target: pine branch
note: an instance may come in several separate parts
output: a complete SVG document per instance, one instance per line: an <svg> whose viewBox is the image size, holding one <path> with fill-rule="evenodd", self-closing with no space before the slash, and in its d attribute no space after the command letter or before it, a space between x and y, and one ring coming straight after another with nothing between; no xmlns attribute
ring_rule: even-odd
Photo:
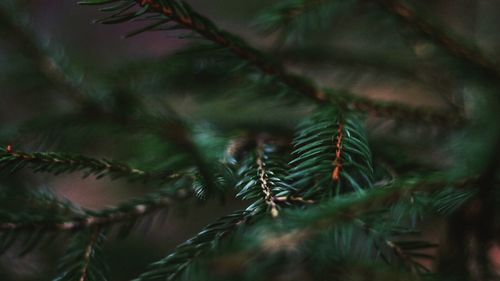
<svg viewBox="0 0 500 281"><path fill-rule="evenodd" d="M63 216L40 216L36 214L29 213L16 213L0 212L0 232L41 229L44 231L59 231L68 232L97 227L101 228L113 226L120 223L126 223L133 224L139 219L145 216L164 209L179 201L184 201L192 196L192 192L182 189L178 189L175 193L170 190L166 190L151 194L139 199L135 199L115 207L97 211L86 210L83 214L71 217Z"/></svg>
<svg viewBox="0 0 500 281"><path fill-rule="evenodd" d="M114 16L109 17L99 21L103 23L113 23L121 21L133 19L147 12L152 12L160 14L185 29L194 31L205 38L227 49L256 67L262 72L275 77L285 84L318 102L325 102L327 99L325 95L305 79L288 73L279 63L275 62L264 54L248 45L243 39L220 29L212 22L192 9L186 2L176 0L172 1L142 0L128 0L130 4L135 3L142 8L138 12L122 15L123 11L121 11ZM102 4L112 2L120 2L118 1L80 1L79 4L88 5Z"/></svg>
<svg viewBox="0 0 500 281"><path fill-rule="evenodd" d="M0 193L0 221L11 221L11 219L19 220L47 218L50 220L57 218L66 218L82 214L82 210L74 205L68 200L62 200L56 197L49 189L39 188L34 189L30 188L24 188L20 185L15 188L7 188ZM21 257L37 249L45 248L60 235L39 227L28 231L0 231L0 256L16 245L15 250Z"/></svg>
<svg viewBox="0 0 500 281"><path fill-rule="evenodd" d="M53 281L106 281L108 268L103 260L103 255L101 247L105 239L103 232L97 227L95 227L76 234L72 239L71 243L59 267L60 275Z"/></svg>
<svg viewBox="0 0 500 281"><path fill-rule="evenodd" d="M344 196L308 210L291 211L283 216L289 218L281 225L277 226L280 231L273 233L265 232L251 248L245 247L243 256L251 255L244 260L253 259L261 259L270 255L274 256L281 252L294 251L301 247L304 241L310 241L321 234L325 233L329 229L355 223L359 224L362 228L372 228L369 230L378 240L383 241L383 245L397 258L411 269L413 273L424 273L428 270L415 259L431 258L431 256L420 251L435 247L435 245L428 242L408 239L408 235L413 233L403 230L388 230L385 217L381 218L378 211L416 193L430 193L441 190L445 187L452 187L456 189L471 188L477 184L477 178L466 178L458 180L449 180L440 176L432 176L427 179L415 178L402 179L392 184L374 189L363 194L355 194ZM389 234L402 235L402 239L396 240L387 239L383 233L377 231L359 219L368 215L381 220L384 228ZM339 238L342 246L349 246L352 241ZM244 245L253 244L250 241L255 241L255 233L250 233L249 238L249 242ZM348 232L346 237L352 237L352 233ZM236 255L242 258L241 252ZM331 244L332 238L327 238ZM340 261L334 258L336 263ZM340 262L346 262L342 258ZM321 274L325 273L322 269Z"/></svg>
<svg viewBox="0 0 500 281"><path fill-rule="evenodd" d="M336 183L340 180L340 172L342 165L342 160L343 148L342 150L344 135L343 136L344 126L344 122L343 120L339 120L337 126L338 127L337 132L335 143L335 158L333 161L334 169L333 169L331 177L333 182Z"/></svg>
<svg viewBox="0 0 500 281"><path fill-rule="evenodd" d="M263 145L259 145L257 149L257 157L256 161L259 181L260 187L261 185L261 190L264 196L264 200L270 211L272 217L274 218L278 217L279 213L276 202L275 195L274 195L271 187L271 183L269 182L268 173L263 157L264 157L263 149Z"/></svg>
<svg viewBox="0 0 500 281"><path fill-rule="evenodd" d="M371 159L371 153L362 127L353 115L345 116L335 109L329 108L323 108L313 114L299 125L294 142L294 149L292 153L295 157L290 163L291 167L290 176L291 185L298 190L298 194L303 197L314 200L323 197L332 196L351 191L362 192L372 186L373 170Z"/></svg>
<svg viewBox="0 0 500 281"><path fill-rule="evenodd" d="M78 155L50 152L42 152L28 153L20 151L14 151L9 144L6 149L0 147L0 172L10 173L14 173L27 166L35 172L42 172L51 173L57 175L63 173L72 173L78 171L83 172L85 178L92 175L99 179L106 176L112 179L125 178L131 181L157 181L164 182L181 177L181 174L168 172L154 173L143 171L118 162L102 159L100 160Z"/></svg>
<svg viewBox="0 0 500 281"><path fill-rule="evenodd" d="M380 252L384 261L390 265L394 263L382 252L382 247L388 248L397 259L405 266L413 272L421 272L428 273L430 270L417 261L416 258L435 258L433 257L422 253L419 251L434 248L438 245L419 240L415 241L410 241L408 237L409 231L403 231L402 234L400 230L392 231L392 236L398 235L404 237L398 241L389 238L383 233L379 231L373 226L361 219L355 219L354 223L358 224L366 232L374 236L381 244L374 244Z"/></svg>
<svg viewBox="0 0 500 281"><path fill-rule="evenodd" d="M273 218L279 217L279 209L287 205L307 204L302 198L294 197L292 193L296 190L285 181L288 175L287 170L287 166L283 159L285 156L280 154L276 145L266 143L262 136L258 136L256 140L256 146L247 153L247 157L241 161L238 173L241 177L240 181L237 183L236 187L239 191L236 197L246 200L256 200L246 210L253 213L260 213L267 209Z"/></svg>
<svg viewBox="0 0 500 281"><path fill-rule="evenodd" d="M419 192L430 193L449 187L456 189L461 189L475 187L477 183L478 178L465 178L457 180L449 180L438 175L424 179L414 178L399 179L385 186L375 188L361 194L355 193L335 198L323 204L319 205L310 211L304 214L296 214L291 225L283 226L288 233L293 233L294 236L306 236L313 235L321 231L338 223L344 223L351 222L363 215L367 213L383 209L396 203Z"/></svg>
<svg viewBox="0 0 500 281"><path fill-rule="evenodd" d="M247 260L254 259L262 259L263 257L276 256L300 249L306 249L307 257L312 253L320 252L336 263L355 260L364 260L378 263L379 258L393 269L401 267L414 273L426 273L430 271L420 263L421 259L432 259L433 256L423 251L434 249L437 245L412 237L419 233L413 229L400 226L388 221L384 211L382 212L373 211L369 214L365 214L352 219L339 221L334 225L322 225L321 229L309 228L305 229L293 223L294 217L287 217L288 221L284 220L284 224L279 229L283 230L277 234L268 230L269 226L262 231L258 231L247 236L245 240L239 242L240 246L235 249L238 254L249 255L257 255L257 257L248 257ZM297 217L309 210L303 208L301 214L296 213ZM317 258L313 253L311 257L313 261ZM256 233L261 234L256 238ZM325 266L324 262L320 266ZM324 269L319 271L323 273Z"/></svg>
<svg viewBox="0 0 500 281"><path fill-rule="evenodd" d="M0 209L4 211L16 212L17 211L34 210L39 214L44 213L52 215L72 215L81 211L78 207L74 206L69 200L58 198L50 189L42 187L38 188L28 188L20 186L15 188L12 186L7 185L5 189L0 194Z"/></svg>
<svg viewBox="0 0 500 281"><path fill-rule="evenodd" d="M494 80L498 80L500 77L500 71L497 65L491 61L480 52L478 48L469 46L463 43L464 40L456 39L440 28L430 23L420 16L407 6L402 3L398 0L375 0L378 2L388 11L393 14L405 23L411 27L417 32L425 36L441 47L452 56L470 65L474 66L483 73Z"/></svg>
<svg viewBox="0 0 500 281"><path fill-rule="evenodd" d="M27 165L37 172L50 172L56 174L80 171L85 172L84 177L93 175L99 178L107 176L113 179L126 178L132 181L155 181L163 183L181 177L183 173L175 173L167 171L149 172L130 167L128 165L105 159L94 159L77 155L58 153L28 153L17 151L10 151L6 148L0 148L0 171L14 172ZM104 114L99 117L118 123L126 129L122 133L149 133L164 139L177 148L177 155L184 153L197 168L204 182L205 192L212 195L217 193L211 169L212 165L204 156L200 148L194 140L190 127L169 105L163 102L158 102L154 105L161 107L157 115L143 112L126 120L118 119L112 114ZM64 126L74 123L65 121ZM69 116L77 119L82 116ZM150 106L149 110L154 111Z"/></svg>
<svg viewBox="0 0 500 281"><path fill-rule="evenodd" d="M240 226L248 221L252 215L246 211L239 211L223 217L206 227L198 234L177 247L174 252L163 259L150 265L148 270L133 281L143 281L166 280L171 281L178 277L199 257L216 247L220 240L226 237L235 231Z"/></svg>
<svg viewBox="0 0 500 281"><path fill-rule="evenodd" d="M466 178L455 180L450 180L439 175L435 175L424 179L412 177L398 180L390 184L372 189L362 194L356 193L335 198L320 205L310 208L305 213L303 209L291 211L284 215L289 219L284 224L276 225L274 233L267 233L251 249L246 251L271 254L291 249L296 249L298 245L304 241L309 240L327 230L337 226L352 223L359 223L360 217L372 214L377 217L381 211L405 198L413 196L417 193L432 193L448 187L456 190L467 189L476 187L478 178ZM411 256L422 258L427 256L415 251L435 246L426 242L414 241L408 241L403 240L397 241L385 242L387 246L393 250L395 254L405 259ZM253 233L249 240L256 240ZM425 270L417 264L413 263L418 268ZM366 226L362 222L360 226Z"/></svg>
<svg viewBox="0 0 500 281"><path fill-rule="evenodd" d="M143 18L145 14L152 13L158 15L155 19L162 22L173 23L176 29L185 29L195 32L210 41L226 49L255 67L265 74L272 76L288 87L320 104L333 103L347 110L357 110L380 116L396 116L400 118L408 117L415 121L422 121L454 126L460 125L463 121L463 117L445 112L436 112L425 109L413 110L406 116L407 108L398 104L381 103L364 98L359 98L350 93L341 93L331 90L320 90L307 78L289 73L282 64L260 51L252 47L242 39L228 32L221 30L210 20L196 12L185 2L177 0L164 1L152 0L87 0L78 2L83 5L99 5L113 3L118 3L102 10L113 12L114 14L99 21L106 24L116 23ZM136 6L141 8L137 10L128 12ZM141 29L142 32L148 29Z"/></svg>
<svg viewBox="0 0 500 281"><path fill-rule="evenodd" d="M138 126L144 127L173 144L180 150L188 154L192 163L196 166L202 181L203 187L204 197L218 195L216 196L221 196L220 191L216 185L216 180L213 175L215 165L205 158L199 145L195 142L191 129L188 124L169 104L161 103L163 114L157 116L146 114L137 123Z"/></svg>

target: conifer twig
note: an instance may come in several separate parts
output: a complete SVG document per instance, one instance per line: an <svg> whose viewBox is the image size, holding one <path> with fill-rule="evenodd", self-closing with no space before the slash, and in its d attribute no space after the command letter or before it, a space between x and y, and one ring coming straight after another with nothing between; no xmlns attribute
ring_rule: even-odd
<svg viewBox="0 0 500 281"><path fill-rule="evenodd" d="M81 270L81 274L79 280L79 281L83 281L87 280L88 270L91 257L94 246L97 242L99 233L100 232L98 227L95 227L92 231L88 241L88 243L84 251L83 260L83 265Z"/></svg>
<svg viewBox="0 0 500 281"><path fill-rule="evenodd" d="M445 187L452 187L458 189L466 188L478 182L476 178L465 178L453 181L437 178L420 180L412 179L398 180L383 187L379 187L369 190L362 194L354 194L338 199L334 199L321 206L303 216L297 218L298 220L293 225L295 229L286 228L286 233L273 236L270 241L263 241L260 246L263 251L270 245L283 239L293 241L301 241L306 237L313 236L326 228L331 227L339 223L346 223L357 219L362 215L368 212L384 208L406 197L411 196L416 192L430 192L437 191ZM274 251L279 249L271 247Z"/></svg>
<svg viewBox="0 0 500 281"><path fill-rule="evenodd" d="M344 125L342 120L339 120L337 134L335 142L335 159L333 160L333 164L334 168L331 175L332 181L337 182L340 180L340 172L342 165L342 159L341 154L342 154L343 132L343 127Z"/></svg>
<svg viewBox="0 0 500 281"><path fill-rule="evenodd" d="M258 69L263 73L272 76L290 88L320 104L333 103L347 110L355 110L369 113L378 116L406 118L416 121L431 122L435 124L457 126L463 122L463 117L452 113L435 111L424 109L411 109L408 115L408 107L395 103L382 103L365 98L358 97L350 93L325 89L319 89L315 84L305 77L293 74L287 71L281 63L262 52L252 47L242 39L226 31L219 29L212 21L196 12L185 2L176 0L172 1L144 0L128 0L131 4L122 9L114 15L100 20L101 23L117 23L139 17L148 12L161 14L180 27L197 33L206 39L230 51ZM78 3L85 5L97 5L110 3L118 1L90 0L83 0ZM134 2L142 8L135 12L125 13L126 10L132 9ZM140 31L147 31L146 28Z"/></svg>
<svg viewBox="0 0 500 281"><path fill-rule="evenodd" d="M407 115L409 107L403 107L398 104L381 104L365 98L356 98L350 93L344 93L345 102L335 95L328 95L323 91L319 89L311 82L304 78L288 73L282 65L272 60L259 51L251 47L244 41L227 32L219 30L210 20L193 11L190 7L186 9L188 12L183 15L178 14L176 10L167 5L163 5L156 0L135 0L142 6L148 6L150 9L163 14L184 27L195 31L204 37L228 49L238 56L248 61L262 72L277 78L286 85L311 98L321 104L331 101L338 103L346 109L351 109L358 110L381 116L395 116L403 118L408 117L415 121L437 122L440 124L445 124L450 123L454 126L461 122L461 117L447 113L435 112L425 109L420 110L416 109L410 110L411 115Z"/></svg>
<svg viewBox="0 0 500 281"><path fill-rule="evenodd" d="M317 229L321 229L321 226L325 226L340 221L351 220L366 212L390 205L406 197L411 196L416 192L431 192L439 190L445 187L451 187L461 189L469 186L477 182L477 178L467 178L451 181L432 177L428 179L419 180L415 179L400 179L393 182L384 187L376 187L360 195L354 194L338 201L334 200L329 204L320 210L323 212L316 212L303 221L311 227Z"/></svg>
<svg viewBox="0 0 500 281"><path fill-rule="evenodd" d="M105 227L128 221L132 221L166 208L178 201L183 201L191 197L193 193L189 190L181 189L176 192L166 191L151 194L141 199L137 199L127 202L115 207L97 211L86 210L83 215L76 215L75 217L67 219L63 218L49 218L33 216L28 215L23 217L9 220L3 219L0 222L0 232L8 231L23 230L42 228L46 231L63 231L68 232L96 227Z"/></svg>
<svg viewBox="0 0 500 281"><path fill-rule="evenodd" d="M248 222L254 214L244 211L238 211L222 217L213 223L209 225L196 235L178 246L173 252L164 258L150 265L148 270L132 281L175 280L182 272L200 256L211 249L218 242L232 233L240 226Z"/></svg>
<svg viewBox="0 0 500 281"><path fill-rule="evenodd" d="M35 172L47 172L56 174L80 171L84 172L84 177L93 175L99 178L107 176L113 179L122 178L127 178L130 180L137 180L148 181L152 180L161 181L167 181L171 179L179 178L182 174L166 172L158 173L153 173L130 167L126 164L119 163L114 161L102 159L95 159L79 155L50 152L39 152L29 153L21 151L14 151L11 145L8 145L6 149L0 148L0 171L4 170L8 172L13 173L28 165Z"/></svg>
<svg viewBox="0 0 500 281"><path fill-rule="evenodd" d="M345 114L334 108L327 107L319 110L300 123L298 127L298 132L294 141L293 159L290 163L290 182L299 192L295 194L308 199L315 199L343 194L350 191L362 192L372 186L373 172L372 154L367 142L366 136L359 120L354 115Z"/></svg>
<svg viewBox="0 0 500 281"><path fill-rule="evenodd" d="M387 246L394 254L397 257L407 266L413 270L415 270L415 264L421 268L425 268L427 273L429 270L413 259L410 254L406 253L406 251L395 241L387 238L383 236L383 234L373 227L366 222L358 218L353 218L354 222L358 223L367 233L371 233L376 236L382 241L383 245ZM382 254L384 261L390 264L390 261ZM437 246L429 243L427 247ZM379 247L377 244L376 246L378 249Z"/></svg>
<svg viewBox="0 0 500 281"><path fill-rule="evenodd" d="M274 218L278 217L279 213L277 206L275 197L273 194L272 189L269 185L268 178L264 161L263 148L263 144L259 144L257 148L257 154L256 161L257 167L258 177L262 191L264 195L264 200L270 209L271 215Z"/></svg>
<svg viewBox="0 0 500 281"><path fill-rule="evenodd" d="M59 274L53 281L106 281L107 279L108 267L103 260L103 256L102 245L106 238L101 227L92 227L92 228L75 234L71 239L70 243L59 265Z"/></svg>
<svg viewBox="0 0 500 281"><path fill-rule="evenodd" d="M18 161L26 162L26 164L30 164L34 167L46 164L53 164L60 165L60 168L64 168L70 170L81 168L82 169L88 169L97 170L99 174L103 171L108 172L115 172L138 176L143 176L147 174L146 172L133 168L127 167L126 165L122 164L113 165L110 161L102 160L97 160L81 156L66 155L64 154L51 152L45 153L41 152L29 153L17 151L9 151L7 148L7 153L3 154L1 159L2 160L3 167L8 168L11 164L14 168L11 172L15 171L23 166ZM45 167L41 168L36 168L35 171L41 170L45 170Z"/></svg>
<svg viewBox="0 0 500 281"><path fill-rule="evenodd" d="M327 98L324 93L316 88L313 84L302 78L288 73L283 66L271 60L259 51L251 47L241 39L225 31L220 30L217 26L208 19L194 11L184 1L181 5L185 7L186 12L182 15L176 8L163 4L156 0L135 0L139 5L149 7L149 9L162 14L186 28L194 31L209 40L229 50L236 55L247 61L264 73L271 75L277 78L286 85L319 102L326 102Z"/></svg>

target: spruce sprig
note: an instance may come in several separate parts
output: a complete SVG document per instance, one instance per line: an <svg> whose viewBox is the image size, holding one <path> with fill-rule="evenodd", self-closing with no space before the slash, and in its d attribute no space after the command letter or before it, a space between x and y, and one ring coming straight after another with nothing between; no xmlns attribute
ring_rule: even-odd
<svg viewBox="0 0 500 281"><path fill-rule="evenodd" d="M388 207L416 194L426 194L431 195L446 188L452 188L456 190L475 189L477 182L477 178L449 179L439 174L425 179L418 177L401 178L394 182L369 190L364 193L353 193L330 199L305 209L288 210L284 212L282 223L264 227L262 232L251 232L242 238L241 244L252 245L248 247L241 247L243 252L265 254L284 252L290 249L296 249L308 241L314 241L320 237L328 237L329 243L333 243L332 239L343 240L342 236L349 241L341 241L340 246L349 249L352 245L353 227L364 231L369 238L356 240L356 245L367 242L361 248L365 250L375 247L377 255L390 265L401 265L415 272L428 272L428 269L420 264L421 258L433 258L424 252L437 246L436 245L413 237L418 232L412 227L401 227L397 221L390 221L388 214ZM342 227L347 227L350 231L341 234ZM366 258L371 257L370 251L365 252ZM339 230L330 234L329 230L335 230Z"/></svg>
<svg viewBox="0 0 500 281"><path fill-rule="evenodd" d="M290 181L292 186L299 191L300 195L305 198L316 199L320 197L337 195L351 191L362 192L372 186L373 176L372 155L363 130L356 117L350 114L346 115L334 108L322 108L307 118L299 125L294 142L294 158L290 163Z"/></svg>
<svg viewBox="0 0 500 281"><path fill-rule="evenodd" d="M59 266L60 275L52 281L106 281L109 270L103 256L102 249L102 245L106 238L104 233L98 226L81 232L72 237L71 242Z"/></svg>
<svg viewBox="0 0 500 281"><path fill-rule="evenodd" d="M314 211L308 212L305 215L297 216L295 227L313 231L318 231L339 222L351 221L368 212L383 209L394 204L403 199L410 197L419 192L430 193L442 190L446 188L463 189L476 187L477 182L477 178L449 179L441 175L435 175L424 178L416 177L401 178L395 181L382 186L377 187L363 193L355 193L332 199L316 207Z"/></svg>
<svg viewBox="0 0 500 281"><path fill-rule="evenodd" d="M16 172L26 167L30 168L34 173L50 173L56 175L64 173L73 173L78 171L83 173L83 177L95 176L98 179L106 176L112 179L126 178L131 181L143 181L141 182L154 181L165 182L173 179L180 178L180 174L166 171L157 173L147 172L116 161L103 159L96 159L80 155L51 152L39 152L29 153L21 151L15 151L8 149L0 148L0 172L11 174Z"/></svg>
<svg viewBox="0 0 500 281"><path fill-rule="evenodd" d="M0 231L5 232L14 231L42 229L45 231L62 231L67 232L96 227L104 228L107 227L112 227L117 224L123 223L134 225L137 221L145 216L161 210L166 210L171 206L176 203L184 201L192 196L192 192L185 189L172 190L166 189L154 193L148 194L141 198L132 199L117 206L97 211L89 210L84 210L80 213L73 213L55 216L51 214L30 213L29 211L16 213L0 212Z"/></svg>
<svg viewBox="0 0 500 281"><path fill-rule="evenodd" d="M288 168L286 162L281 158L285 157L279 152L279 148L275 145L266 143L262 140L257 140L258 143L255 148L249 151L245 158L241 161L238 173L241 178L236 187L239 191L236 197L245 200L256 200L246 210L255 213L260 213L265 210L269 212L273 218L278 217L280 209L289 204L305 203L297 197L293 197L295 189L286 181L288 174Z"/></svg>
<svg viewBox="0 0 500 281"><path fill-rule="evenodd" d="M163 259L151 264L146 272L142 273L139 277L132 281L145 281L174 280L182 274L196 259L210 251L215 250L223 238L226 238L251 219L252 215L249 211L238 211L220 218L216 221L206 227L195 236L180 245L170 254Z"/></svg>
<svg viewBox="0 0 500 281"><path fill-rule="evenodd" d="M332 103L346 110L353 110L365 112L378 116L408 118L414 121L421 121L448 126L463 125L463 117L453 113L429 110L424 108L408 111L406 106L395 103L382 103L364 98L359 98L355 95L338 90L320 89L309 78L290 73L281 63L265 53L251 46L241 38L220 28L209 19L195 11L188 3L178 0L161 1L155 0L87 0L78 2L82 5L96 5L113 4L100 10L113 14L96 22L111 24L134 20L152 20L152 24L131 33L132 35L151 30L186 30L191 31L229 51L257 69L261 72L274 78L294 91L321 105Z"/></svg>

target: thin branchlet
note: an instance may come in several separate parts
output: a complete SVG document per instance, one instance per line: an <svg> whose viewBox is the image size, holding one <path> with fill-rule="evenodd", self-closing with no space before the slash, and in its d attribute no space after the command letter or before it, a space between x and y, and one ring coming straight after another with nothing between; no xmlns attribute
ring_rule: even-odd
<svg viewBox="0 0 500 281"><path fill-rule="evenodd" d="M80 281L86 281L87 279L92 252L94 249L96 242L97 244L98 236L100 231L99 227L95 227L92 231L87 243L87 244L83 253L82 262L83 265L81 269L81 274L79 280Z"/></svg>
<svg viewBox="0 0 500 281"><path fill-rule="evenodd" d="M304 221L308 228L316 229L317 232L325 227L333 225L338 222L352 221L352 219L356 218L368 211L388 206L400 201L401 199L413 196L417 192L431 192L440 190L447 187L451 187L459 189L466 188L474 185L477 181L477 177L470 177L451 181L446 179L429 177L429 179L400 179L382 187L377 187L360 196L356 194L346 197L338 202L334 200L332 204L323 208L321 213L313 212L309 218Z"/></svg>
<svg viewBox="0 0 500 281"><path fill-rule="evenodd" d="M152 194L143 199L134 200L123 204L113 208L105 209L98 211L87 211L82 215L67 219L55 220L51 218L39 218L31 220L9 221L0 222L0 232L4 231L27 230L40 228L57 231L69 232L97 227L105 227L115 225L124 222L133 221L148 215L169 207L177 202L184 201L192 196L192 192L184 189L181 189L173 194L169 192Z"/></svg>
<svg viewBox="0 0 500 281"><path fill-rule="evenodd" d="M108 267L103 261L103 256L102 245L106 238L104 229L100 227L96 226L89 229L78 232L73 235L66 251L60 262L58 276L51 280L58 281L71 281L75 280L82 281L107 281Z"/></svg>
<svg viewBox="0 0 500 281"><path fill-rule="evenodd" d="M147 12L162 14L172 22L185 29L193 31L210 41L228 50L262 72L273 77L293 90L309 98L320 105L332 103L345 110L353 110L365 112L377 116L390 117L402 119L408 119L418 122L427 122L444 126L461 126L464 121L464 117L452 112L430 110L426 108L411 108L398 103L383 103L342 91L325 89L320 89L308 78L288 72L283 64L251 46L241 38L218 28L212 21L193 10L187 3L179 1L170 2L154 0L130 0L142 8L138 11L125 16L120 13L102 20L103 23L115 23L141 16ZM103 4L104 2L81 1L80 4ZM134 7L131 5L128 9Z"/></svg>
<svg viewBox="0 0 500 281"><path fill-rule="evenodd" d="M210 21L206 18L195 12L190 7L188 12L181 14L167 5L162 5L159 1L153 0L135 0L141 6L148 6L151 10L161 13L186 28L195 31L207 39L221 46L226 48L236 55L249 62L264 73L274 76L286 85L319 102L323 103L327 101L327 97L322 91L318 89L310 82L297 76L288 73L282 65L273 62L262 53L251 47L241 39L225 31L220 30Z"/></svg>
<svg viewBox="0 0 500 281"><path fill-rule="evenodd" d="M264 200L270 210L271 216L274 218L278 217L279 213L275 200L275 196L273 194L271 186L269 184L264 160L263 143L257 147L257 153L256 162L257 166L258 178L262 192L264 195Z"/></svg>
<svg viewBox="0 0 500 281"><path fill-rule="evenodd" d="M149 270L143 273L133 281L173 280L183 273L185 269L200 257L212 249L215 243L230 235L239 227L249 222L254 216L253 212L242 211L238 211L220 218L216 221L206 227L199 233L178 246L173 253L162 259L150 265Z"/></svg>
<svg viewBox="0 0 500 281"><path fill-rule="evenodd" d="M270 59L264 54L250 46L240 38L238 38L227 32L219 30L213 23L206 18L195 12L189 7L189 12L180 15L173 9L165 5L160 4L157 0L135 0L142 6L147 6L152 10L163 14L184 27L195 31L204 37L228 49L238 56L246 60L258 68L262 72L275 77L289 87L321 104L332 102L349 110L357 110L380 116L403 118L408 118L415 121L431 122L443 125L457 126L463 122L463 117L453 113L434 111L426 109L408 109L407 107L390 103L382 104L366 98L354 97L351 93L346 94L342 97L335 95L327 95L324 91L319 89L311 82L307 79L296 75L289 74L282 65Z"/></svg>
<svg viewBox="0 0 500 281"><path fill-rule="evenodd" d="M165 172L157 173L147 172L130 166L125 164L103 159L96 159L78 155L50 152L39 152L29 153L21 151L17 151L13 150L12 145L8 145L6 149L0 149L0 170L5 170L11 173L15 172L24 167L27 166L36 172L45 172L59 174L64 172L67 173L78 171L84 172L86 176L93 175L98 177L107 176L114 178L127 178L131 180L152 181L167 181L181 177L182 173L175 173Z"/></svg>
<svg viewBox="0 0 500 281"><path fill-rule="evenodd" d="M343 128L344 126L343 121L340 120L338 124L338 128L337 133L335 147L335 158L333 162L334 170L333 168L332 175L332 179L335 183L339 181L340 179L340 172L342 165L341 155L342 151L343 132Z"/></svg>
<svg viewBox="0 0 500 281"><path fill-rule="evenodd" d="M458 189L468 188L477 183L477 178L471 177L450 181L445 179L437 178L420 180L412 179L401 179L386 186L375 188L361 195L355 194L340 200L334 200L326 203L327 205L317 207L316 211L311 212L300 218L300 221L296 222L293 229L286 228L286 233L281 235L279 234L272 236L275 241L282 239L296 241L302 241L304 237L310 237L315 235L328 228L333 227L337 224L342 223L348 223L356 220L362 215L370 211L389 206L397 202L418 192L425 192L429 193L440 190L447 187L452 187ZM266 249L270 242L265 239L259 247ZM386 245L391 246L391 242ZM393 250L397 250L393 246Z"/></svg>
<svg viewBox="0 0 500 281"><path fill-rule="evenodd" d="M388 238L376 229L371 225L359 218L353 218L353 222L359 225L366 232L371 234L378 238L383 244L391 250L396 257L400 260L409 268L414 272L416 271L415 264L420 264L410 255L405 252L405 250L394 241ZM390 263L389 258L385 257L383 253L381 253L382 257L385 262ZM374 245L378 248L380 245Z"/></svg>

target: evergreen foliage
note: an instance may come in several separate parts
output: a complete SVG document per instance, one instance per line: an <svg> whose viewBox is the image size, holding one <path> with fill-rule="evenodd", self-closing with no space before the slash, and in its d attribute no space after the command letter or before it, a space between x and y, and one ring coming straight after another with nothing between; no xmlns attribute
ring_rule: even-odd
<svg viewBox="0 0 500 281"><path fill-rule="evenodd" d="M298 134L295 138L295 150L291 153L297 156L289 163L294 167L290 170L292 185L302 190L305 198L316 197L320 195L332 196L347 192L363 192L363 189L372 187L373 169L371 161L371 154L363 130L358 121L352 116L346 116L334 109L329 108L316 113L299 125Z"/></svg>
<svg viewBox="0 0 500 281"><path fill-rule="evenodd" d="M114 281L106 247L108 242L137 235L140 228L154 231L161 213L195 203L234 201L247 206L221 217L156 261L141 271L134 281L189 280L494 280L500 278L491 253L499 244L500 127L498 121L500 104L500 71L497 64L476 46L443 28L439 22L423 12L421 3L398 0L275 0L256 18L256 26L263 36L275 35L276 43L273 49L256 48L241 37L223 29L183 0L81 0L80 5L98 6L107 16L95 22L104 24L141 23L141 27L124 35L129 38L152 30L197 42L163 59L128 61L104 73L96 71L82 84L76 62L40 42L14 1L0 2L0 32L23 56L13 55L8 59L26 71L4 70L12 75L0 81L18 91L37 89L62 108L0 127L0 255L24 255L55 248L56 240L66 241L56 270L43 280L68 281ZM355 87L324 87L317 77L292 70L286 58L290 55L305 58L333 59L357 70L374 69L393 79L412 79L439 92L444 86L431 80L415 65L440 69L456 88L440 96L448 106L444 109L385 101L352 92ZM338 55L325 35L345 14L358 16L360 20L383 26L389 37L410 46L413 53L407 58ZM32 188L31 183L42 177L60 177L77 173L96 181L121 179L114 183L134 197L110 207L94 210L81 207L48 188ZM394 128L377 136L376 124L394 124ZM432 50L422 56L416 43L432 46ZM24 77L34 77L29 85L18 82ZM11 278L3 270L0 260L0 278ZM58 139L48 145L37 138ZM127 191L125 184L144 187ZM83 156L103 153L107 158ZM185 109L180 101L187 96L188 104ZM133 254L124 256L134 262Z"/></svg>
<svg viewBox="0 0 500 281"><path fill-rule="evenodd" d="M128 165L106 160L98 160L78 155L71 155L56 153L32 153L32 154L21 152L7 151L4 149L0 149L0 169L11 174L27 166L35 172L42 172L51 173L57 175L63 173L69 173L77 171L84 171L83 178L92 175L98 178L108 176L114 179L124 177L130 180L136 180L140 179L144 181L156 178L162 180L172 177L179 176L166 173L158 173L157 175L129 167Z"/></svg>
<svg viewBox="0 0 500 281"><path fill-rule="evenodd" d="M105 237L98 228L83 231L74 236L62 261L59 269L62 274L53 280L61 281L66 280L107 280L106 275L106 266L103 260L101 245L104 241Z"/></svg>

